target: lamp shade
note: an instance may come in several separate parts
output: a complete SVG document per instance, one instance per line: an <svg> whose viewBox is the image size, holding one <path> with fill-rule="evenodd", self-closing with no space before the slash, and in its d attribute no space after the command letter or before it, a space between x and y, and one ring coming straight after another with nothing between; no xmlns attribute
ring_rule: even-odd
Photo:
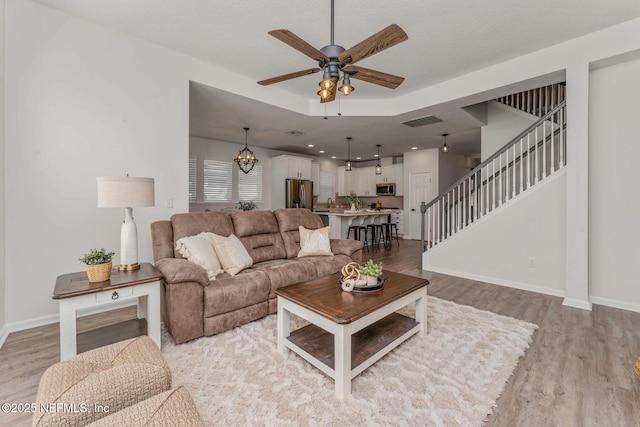
<svg viewBox="0 0 640 427"><path fill-rule="evenodd" d="M154 186L154 179L150 178L123 176L104 176L97 177L98 191L98 208L108 208L147 207L155 205Z"/></svg>

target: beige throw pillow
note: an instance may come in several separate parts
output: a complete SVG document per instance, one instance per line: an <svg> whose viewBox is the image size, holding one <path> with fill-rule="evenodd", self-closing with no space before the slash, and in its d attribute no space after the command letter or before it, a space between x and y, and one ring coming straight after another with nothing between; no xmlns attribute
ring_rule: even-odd
<svg viewBox="0 0 640 427"><path fill-rule="evenodd" d="M215 280L216 276L224 271L215 252L213 244L213 240L210 235L211 233L207 233L203 232L195 236L183 237L176 242L176 250L189 261L201 266L206 270L210 280Z"/></svg>
<svg viewBox="0 0 640 427"><path fill-rule="evenodd" d="M334 255L331 251L329 233L330 235L330 226L319 229L311 230L299 225L300 241L301 249L297 256L302 257L318 255Z"/></svg>
<svg viewBox="0 0 640 427"><path fill-rule="evenodd" d="M240 240L236 236L232 234L228 237L217 235L212 233L215 251L225 272L233 276L237 274L241 271L253 265L253 260Z"/></svg>

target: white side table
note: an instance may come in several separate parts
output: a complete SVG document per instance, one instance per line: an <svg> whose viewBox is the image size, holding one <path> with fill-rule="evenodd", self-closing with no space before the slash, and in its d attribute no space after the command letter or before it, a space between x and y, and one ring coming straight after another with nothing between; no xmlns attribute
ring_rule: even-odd
<svg viewBox="0 0 640 427"><path fill-rule="evenodd" d="M60 342L61 360L65 360L77 355L77 336L76 327L77 311L84 308L108 305L125 300L137 299L138 319L146 318L147 324L147 334L160 348L161 344L160 319L160 281L162 277L161 273L148 263L142 263L140 269L131 271L112 271L111 279L101 282L89 282L85 272L72 273L59 276L56 281L53 298L59 301L60 319Z"/></svg>

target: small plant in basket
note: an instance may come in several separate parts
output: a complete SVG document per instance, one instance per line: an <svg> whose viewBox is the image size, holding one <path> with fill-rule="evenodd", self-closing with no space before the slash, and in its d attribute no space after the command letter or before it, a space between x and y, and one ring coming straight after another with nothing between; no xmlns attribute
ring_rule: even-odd
<svg viewBox="0 0 640 427"><path fill-rule="evenodd" d="M367 277L367 286L374 286L378 284L378 277L382 275L383 270L382 267L382 263L374 263L372 259L369 259L364 265L360 266L359 270L362 275Z"/></svg>
<svg viewBox="0 0 640 427"><path fill-rule="evenodd" d="M115 253L113 252L107 252L104 248L98 249L93 248L81 258L79 260L87 265L87 274L90 282L101 282L109 279L112 267L112 258Z"/></svg>

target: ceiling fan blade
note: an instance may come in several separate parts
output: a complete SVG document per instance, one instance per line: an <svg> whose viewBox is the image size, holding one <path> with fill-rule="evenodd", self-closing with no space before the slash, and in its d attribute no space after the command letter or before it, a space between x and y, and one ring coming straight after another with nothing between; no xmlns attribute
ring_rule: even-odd
<svg viewBox="0 0 640 427"><path fill-rule="evenodd" d="M264 86L269 85L291 79L299 77L306 75L313 74L323 70L319 68L310 68L312 69L303 70L271 78L259 81L257 83Z"/></svg>
<svg viewBox="0 0 640 427"><path fill-rule="evenodd" d="M323 60L328 62L329 58L319 50L314 47L290 31L285 29L271 30L267 33L309 57L317 61Z"/></svg>
<svg viewBox="0 0 640 427"><path fill-rule="evenodd" d="M407 34L397 24L392 24L384 29L362 41L351 48L343 52L339 57L339 61L344 61L349 57L351 57L351 61L345 61L352 64L363 59L379 52L395 45L408 39Z"/></svg>
<svg viewBox="0 0 640 427"><path fill-rule="evenodd" d="M382 86L392 89L396 88L404 81L404 77L397 76L390 74L357 66L352 66L350 65L344 69L352 78L361 80Z"/></svg>
<svg viewBox="0 0 640 427"><path fill-rule="evenodd" d="M331 102L335 100L336 96L336 92L334 90L329 97L325 99L323 98L320 99L320 103L323 104L321 103Z"/></svg>

